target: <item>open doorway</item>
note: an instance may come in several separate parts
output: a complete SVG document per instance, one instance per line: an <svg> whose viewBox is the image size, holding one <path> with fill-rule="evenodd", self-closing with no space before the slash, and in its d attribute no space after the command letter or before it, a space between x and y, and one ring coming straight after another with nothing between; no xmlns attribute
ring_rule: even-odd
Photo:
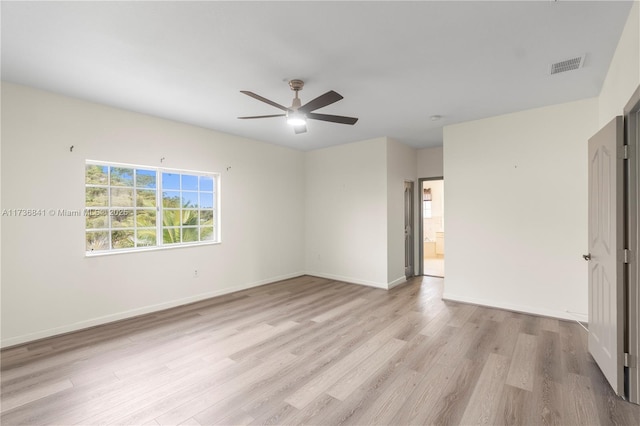
<svg viewBox="0 0 640 426"><path fill-rule="evenodd" d="M420 235L422 243L420 247L421 259L421 274L431 276L440 277L444 277L445 271L445 232L444 209L444 181L442 177L437 178L430 178L420 179L420 187L419 198L421 202L420 209Z"/></svg>

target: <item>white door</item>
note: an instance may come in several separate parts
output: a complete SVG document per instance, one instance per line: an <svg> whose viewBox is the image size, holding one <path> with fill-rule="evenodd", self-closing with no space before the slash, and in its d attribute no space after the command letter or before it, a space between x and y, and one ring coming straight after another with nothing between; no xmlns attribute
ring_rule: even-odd
<svg viewBox="0 0 640 426"><path fill-rule="evenodd" d="M618 116L589 140L588 154L589 158L589 204L588 223L589 255L584 256L589 262L589 332L588 347L590 352L616 393L622 396L624 392L623 367L623 279L623 262L621 249L623 241L623 124L622 117Z"/></svg>

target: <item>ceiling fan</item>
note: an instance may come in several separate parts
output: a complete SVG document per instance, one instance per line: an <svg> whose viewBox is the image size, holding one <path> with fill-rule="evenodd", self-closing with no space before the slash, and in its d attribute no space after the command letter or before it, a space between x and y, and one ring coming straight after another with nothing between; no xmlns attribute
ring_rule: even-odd
<svg viewBox="0 0 640 426"><path fill-rule="evenodd" d="M249 91L240 91L242 93L273 106L286 112L283 114L237 117L240 119L249 119L279 117L287 117L287 123L292 125L296 134L307 132L306 123L306 119L312 119L336 123L352 125L358 121L358 118L315 113L313 111L329 105L343 99L343 96L334 91L330 91L312 100L304 105L301 105L301 101L298 96L298 92L303 89L304 83L302 80L295 79L289 81L290 88L295 92L295 96L290 107L286 107Z"/></svg>

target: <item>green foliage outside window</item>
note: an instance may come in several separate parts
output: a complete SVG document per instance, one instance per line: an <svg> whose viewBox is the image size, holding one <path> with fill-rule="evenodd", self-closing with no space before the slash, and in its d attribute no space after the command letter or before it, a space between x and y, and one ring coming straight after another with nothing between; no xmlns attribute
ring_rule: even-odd
<svg viewBox="0 0 640 426"><path fill-rule="evenodd" d="M109 165L87 162L85 172L86 251L90 252L154 247L179 244L213 241L216 234L216 175L171 172L150 168L143 168Z"/></svg>

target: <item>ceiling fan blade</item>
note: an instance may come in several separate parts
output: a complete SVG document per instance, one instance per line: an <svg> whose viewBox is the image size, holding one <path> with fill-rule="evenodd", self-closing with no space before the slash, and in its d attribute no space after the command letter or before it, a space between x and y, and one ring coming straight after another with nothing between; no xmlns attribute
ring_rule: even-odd
<svg viewBox="0 0 640 426"><path fill-rule="evenodd" d="M240 92L249 96L253 98L273 106L284 111L288 111L288 108L261 96L249 91L240 91Z"/></svg>
<svg viewBox="0 0 640 426"><path fill-rule="evenodd" d="M250 116L236 117L239 119L251 119L264 118L279 117L283 117L287 115L285 114L276 114L272 115L268 115L254 116Z"/></svg>
<svg viewBox="0 0 640 426"><path fill-rule="evenodd" d="M351 125L355 124L358 120L358 118L349 117L343 116L332 115L313 113L306 113L307 118L312 119L330 122L345 124Z"/></svg>
<svg viewBox="0 0 640 426"><path fill-rule="evenodd" d="M312 100L299 108L297 110L303 113L307 113L326 106L343 99L343 96L334 91L330 91Z"/></svg>
<svg viewBox="0 0 640 426"><path fill-rule="evenodd" d="M307 130L306 125L302 124L304 125L294 126L294 130L295 134L305 133Z"/></svg>

